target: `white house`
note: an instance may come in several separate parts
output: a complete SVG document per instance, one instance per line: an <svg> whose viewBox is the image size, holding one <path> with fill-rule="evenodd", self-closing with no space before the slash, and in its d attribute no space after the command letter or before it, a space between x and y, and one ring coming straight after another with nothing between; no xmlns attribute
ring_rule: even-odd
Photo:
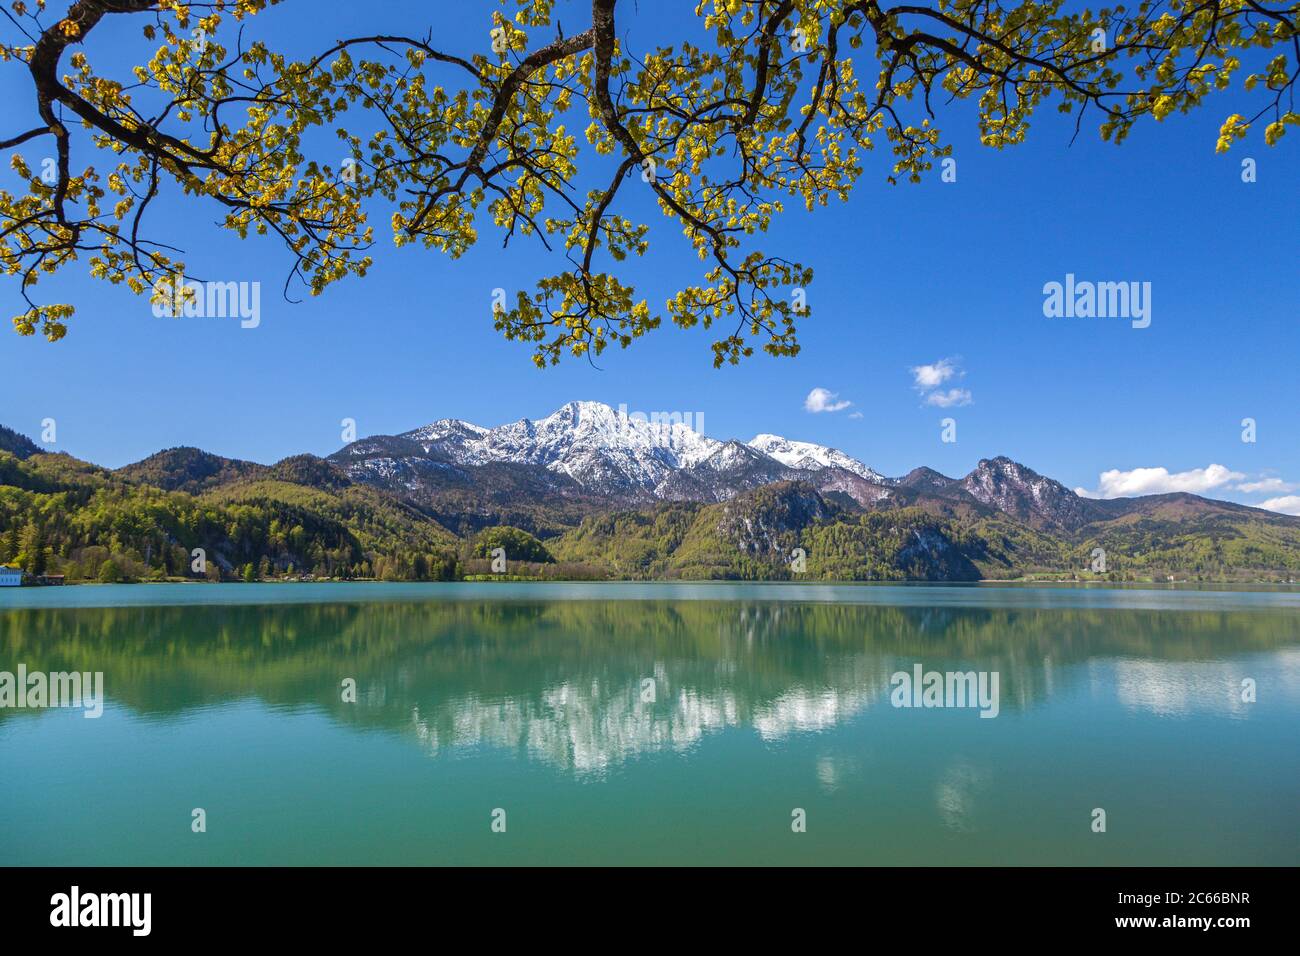
<svg viewBox="0 0 1300 956"><path fill-rule="evenodd" d="M2 565L0 565L0 587L7 586L21 586L23 578L23 573L21 569Z"/></svg>

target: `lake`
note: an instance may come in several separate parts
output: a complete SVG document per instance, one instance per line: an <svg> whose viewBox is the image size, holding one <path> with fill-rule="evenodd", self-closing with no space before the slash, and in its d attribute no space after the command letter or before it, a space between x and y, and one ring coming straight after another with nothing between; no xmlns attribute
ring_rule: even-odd
<svg viewBox="0 0 1300 956"><path fill-rule="evenodd" d="M0 590L0 673L102 672L106 702L98 720L75 708L0 708L0 864L858 864L1295 865L1299 860L1300 596L1297 592L1039 587L662 584L352 584L94 586ZM896 706L903 684L894 674L996 676L997 706ZM203 809L206 832L192 832L193 810Z"/></svg>

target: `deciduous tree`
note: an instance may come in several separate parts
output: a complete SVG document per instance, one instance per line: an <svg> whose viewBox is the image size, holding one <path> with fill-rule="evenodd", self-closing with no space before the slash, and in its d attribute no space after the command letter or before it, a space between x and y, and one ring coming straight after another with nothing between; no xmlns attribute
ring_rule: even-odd
<svg viewBox="0 0 1300 956"><path fill-rule="evenodd" d="M80 0L54 8L43 0L11 2L0 57L8 61L7 92L30 101L31 120L1 137L26 188L0 192L0 255L25 304L14 320L19 333L63 337L75 305L40 299L37 280L84 258L94 276L167 300L178 276L197 278L149 210L163 192L182 195L240 236L274 236L288 250L289 278L315 294L344 277L368 272L376 212L389 213L393 240L459 256L486 234L533 237L554 253L557 268L496 306L494 324L507 338L531 343L538 365L629 344L669 319L678 326L715 328L714 363L735 362L758 347L772 355L792 355L811 266L760 247L759 238L791 202L813 209L849 195L878 145L891 155L880 164L889 180L918 179L952 148L939 126L939 111L954 99L975 101L982 142L996 149L1023 141L1035 111L1054 107L1119 143L1136 123L1194 109L1215 92L1226 91L1219 149L1258 130L1270 145L1298 118L1292 101L1299 53L1295 0L1143 0L1133 5L1067 12L1062 1L938 0L932 4L872 0L702 0L699 29L654 50L623 49L620 39L639 6L617 0L592 0L578 32L562 30L550 0L484 3L481 46L448 50L426 23L406 35L349 36L305 58L294 58L260 40L251 18L276 0ZM629 189L645 189L705 264L657 309L621 275L620 262L647 250L650 229L626 200ZM105 20L137 19L142 40L139 64L127 75L100 71ZM469 3L456 5L456 17L473 16Z"/></svg>

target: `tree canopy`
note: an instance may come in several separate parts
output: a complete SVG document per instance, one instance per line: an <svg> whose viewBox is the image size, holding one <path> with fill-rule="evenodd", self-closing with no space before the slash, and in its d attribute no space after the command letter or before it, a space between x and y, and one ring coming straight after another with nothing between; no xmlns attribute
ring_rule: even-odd
<svg viewBox="0 0 1300 956"><path fill-rule="evenodd" d="M61 339L76 305L41 299L37 281L84 258L93 276L160 299L203 273L163 240L151 204L166 191L220 211L219 225L241 236L264 235L282 242L288 258L286 294L299 285L314 294L371 266L375 213L390 213L392 240L459 256L486 234L539 241L557 262L554 271L492 305L494 326L508 339L530 343L539 366L628 344L662 324L715 329L714 363L736 362L759 348L772 355L794 355L812 267L758 247L759 237L790 202L814 209L850 195L876 145L888 147L884 176L915 181L951 152L937 113L957 99L976 103L982 143L995 149L1023 142L1035 110L1053 107L1118 144L1137 122L1195 109L1213 92L1226 91L1218 149L1252 134L1273 145L1299 117L1294 108L1300 3L1263 0L1143 0L1135 5L1067 12L1062 1L939 0L931 4L852 0L701 0L699 31L650 51L623 50L620 40L638 7L618 0L565 5L585 20L576 34L561 27L553 0L502 0L483 4L483 44L476 50L443 49L427 23L408 35L348 36L307 58L293 59L258 39L252 17L279 0L78 0L70 4L15 0L0 21L0 59L24 73L31 123L0 134L0 147L48 150L38 169L19 152L11 159L26 188L0 192L0 256L23 301L14 323L19 333ZM619 274L621 261L647 252L650 225L630 214L625 193L646 188L704 265L657 309ZM107 76L93 65L104 20L137 18L143 42L131 73Z"/></svg>

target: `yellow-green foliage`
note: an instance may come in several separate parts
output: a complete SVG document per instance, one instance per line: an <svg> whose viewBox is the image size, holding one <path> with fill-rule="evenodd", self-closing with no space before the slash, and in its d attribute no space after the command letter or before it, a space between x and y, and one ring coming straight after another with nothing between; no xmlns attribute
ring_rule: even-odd
<svg viewBox="0 0 1300 956"><path fill-rule="evenodd" d="M1066 11L1064 0L945 0L933 5L839 0L698 0L699 27L655 49L623 50L629 18L654 15L653 4L596 0L561 32L551 0L456 3L454 16L478 18L483 44L468 50L444 49L429 22L450 14L430 5L427 19L374 36L354 36L299 60L261 40L256 17L268 0L218 0L204 5L77 3L63 20L42 16L44 0L17 0L0 49L35 86L13 102L32 104L4 140L59 157L50 179L19 150L10 159L22 186L0 192L0 260L26 300L13 321L20 333L62 338L75 305L33 299L38 281L84 258L92 275L174 307L176 278L188 271L155 237L149 202L161 190L190 197L197 221L216 209L220 225L241 237L266 235L286 245L294 276L313 294L370 269L375 213L390 217L391 239L459 257L485 234L542 239L558 267L495 305L493 322L504 337L529 343L539 366L632 343L669 319L682 328L719 326L711 345L715 364L735 363L756 349L781 357L798 353L797 325L809 312L790 292L812 282L812 266L766 248L763 237L790 202L811 211L849 197L878 145L886 179L917 181L952 150L939 125L947 103L966 100L983 144L997 149L1024 141L1035 114L1049 108L1100 124L1100 136L1119 143L1139 120L1163 121L1221 96L1219 150L1253 133L1272 146L1300 116L1293 109L1297 7L1294 0L1179 0ZM654 305L621 275L620 262L647 253L652 234L643 203L626 197L633 189L648 192L669 226L655 235L680 235L703 265ZM347 165L319 162L306 143L323 138L336 141ZM326 16L331 4L303 5L301 15ZM125 58L131 69L104 68Z"/></svg>
<svg viewBox="0 0 1300 956"><path fill-rule="evenodd" d="M211 572L203 576L232 576L250 564L277 576L290 572L346 577L369 576L399 579L445 579L455 575L454 538L431 519L371 488L356 485L329 491L273 480L236 483L199 497L116 479L109 473L61 455L37 455L23 462L0 452L0 559L19 563L27 570L65 573L75 580L100 579L108 560L126 580L200 576L192 569L192 549L203 548Z"/></svg>

